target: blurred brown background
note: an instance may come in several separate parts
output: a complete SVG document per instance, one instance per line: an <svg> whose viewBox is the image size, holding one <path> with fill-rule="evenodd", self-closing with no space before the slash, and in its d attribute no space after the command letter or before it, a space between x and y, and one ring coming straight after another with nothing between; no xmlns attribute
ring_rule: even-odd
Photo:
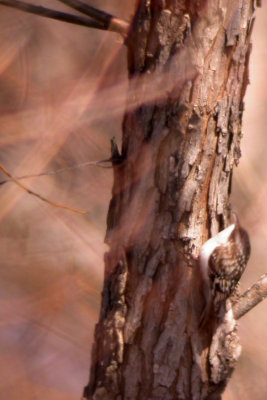
<svg viewBox="0 0 267 400"><path fill-rule="evenodd" d="M61 174L28 179L23 181L26 186L50 199L70 206L87 210L89 215L83 216L51 206L29 195L12 183L0 185L0 272L0 400L38 400L75 400L81 397L82 389L88 379L93 329L98 316L103 276L103 263L105 223L112 182L111 170L91 166L65 172ZM92 160L108 159L110 152L110 138L115 136L119 143L127 83L126 52L118 35L44 19L0 6L0 161L16 176L57 169ZM232 202L244 226L248 228L252 243L252 258L240 285L244 290L267 270L266 252L267 226L266 142L264 129L267 123L267 50L266 43L267 5L265 4L258 10L253 36L253 50L250 65L250 85L247 90L242 148L243 156L235 174ZM267 347L265 331L267 324L267 303L263 302L240 321L240 335L243 351L235 372L224 395L224 399L261 400L267 397ZM90 4L125 18L130 18L133 5L132 0L90 0ZM66 11L71 10L54 0L33 2ZM1 173L0 180L6 178Z"/></svg>

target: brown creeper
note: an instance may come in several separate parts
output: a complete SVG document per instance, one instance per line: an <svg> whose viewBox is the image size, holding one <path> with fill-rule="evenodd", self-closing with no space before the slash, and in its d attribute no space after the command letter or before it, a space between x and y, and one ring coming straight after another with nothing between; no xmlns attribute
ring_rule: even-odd
<svg viewBox="0 0 267 400"><path fill-rule="evenodd" d="M216 305L221 303L232 294L246 267L250 254L250 243L248 234L240 225L237 216L233 214L234 223L222 231L212 238L205 242L201 249L199 259L200 266L204 284L204 294L206 302L205 308L201 320L201 326L205 323L209 317L212 307L216 311Z"/></svg>

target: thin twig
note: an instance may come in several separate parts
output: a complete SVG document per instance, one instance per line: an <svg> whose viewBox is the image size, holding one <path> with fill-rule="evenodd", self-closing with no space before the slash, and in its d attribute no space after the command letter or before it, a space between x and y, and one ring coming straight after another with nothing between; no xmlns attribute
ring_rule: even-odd
<svg viewBox="0 0 267 400"><path fill-rule="evenodd" d="M14 177L12 175L2 164L0 164L0 168L4 174L8 176L11 180L21 188L27 192L27 193L32 195L49 204L59 208L63 208L68 210L74 212L81 214L87 214L87 211L74 208L58 203L57 202L46 199L46 198L39 194L26 187Z"/></svg>
<svg viewBox="0 0 267 400"><path fill-rule="evenodd" d="M44 171L40 173L36 174L29 174L21 176L15 177L13 177L17 180L21 180L30 178L43 176L54 175L68 171L88 166L96 166L107 169L114 168L111 166L105 166L101 165L102 163L111 162L113 161L110 159L104 159L106 160L92 161L86 162L67 167L62 168L55 170ZM12 182L14 180L12 179L7 179L0 181L0 185L2 185L8 182Z"/></svg>
<svg viewBox="0 0 267 400"><path fill-rule="evenodd" d="M92 18L97 20L103 24L106 30L114 31L123 34L121 35L126 35L129 29L129 23L126 21L101 10L95 8L78 0L59 0L60 2L65 4L74 9Z"/></svg>
<svg viewBox="0 0 267 400"><path fill-rule="evenodd" d="M266 273L253 285L242 295L238 298L238 300L234 303L233 308L234 317L236 320L239 319L248 312L259 303L266 297L267 297L267 273Z"/></svg>
<svg viewBox="0 0 267 400"><path fill-rule="evenodd" d="M0 5L4 5L10 7L29 13L74 24L88 27L103 30L107 30L119 33L125 36L129 28L129 23L121 19L87 5L81 2L71 1L61 1L67 4L73 8L89 16L90 18L70 14L54 10L44 7L40 6L36 6L32 4L17 0L0 0Z"/></svg>
<svg viewBox="0 0 267 400"><path fill-rule="evenodd" d="M78 25L104 30L108 29L104 27L103 23L93 19L90 19L86 17L69 14L40 6L36 6L22 1L14 0L0 0L0 5L4 5L10 7L29 13L35 14L41 16L66 22Z"/></svg>

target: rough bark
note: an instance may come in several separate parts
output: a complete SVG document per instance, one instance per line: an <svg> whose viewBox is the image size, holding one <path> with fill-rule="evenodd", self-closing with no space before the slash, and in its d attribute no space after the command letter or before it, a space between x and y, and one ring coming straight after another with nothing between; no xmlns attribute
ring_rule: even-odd
<svg viewBox="0 0 267 400"><path fill-rule="evenodd" d="M105 256L105 276L100 319L95 330L90 381L84 392L85 399L219 399L241 351L230 299L226 303L226 311L204 329L199 329L199 320L204 304L203 290L197 259L201 244L229 224L231 182L232 172L240 157L241 122L243 109L243 98L248 80L248 64L254 5L253 0L162 1L139 0L127 42L128 48L129 82L128 108L124 118L121 156L114 157L114 183L108 218L107 242L111 248Z"/></svg>

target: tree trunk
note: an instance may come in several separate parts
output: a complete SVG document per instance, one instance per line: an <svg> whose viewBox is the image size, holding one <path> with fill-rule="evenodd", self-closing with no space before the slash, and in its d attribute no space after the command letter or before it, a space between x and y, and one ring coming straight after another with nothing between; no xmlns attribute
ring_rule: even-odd
<svg viewBox="0 0 267 400"><path fill-rule="evenodd" d="M129 84L128 105L123 124L122 154L118 155L113 147L114 184L108 217L107 242L111 248L105 256L105 276L100 319L95 330L90 381L84 392L85 399L189 399L219 399L238 358L240 350L235 321L232 317L230 300L226 300L226 313L201 330L199 322L204 305L203 287L197 259L202 243L229 224L231 181L233 169L240 157L241 122L243 109L243 98L248 80L248 64L254 5L252 0L163 1L157 0L139 0L132 24L126 43L128 47Z"/></svg>

